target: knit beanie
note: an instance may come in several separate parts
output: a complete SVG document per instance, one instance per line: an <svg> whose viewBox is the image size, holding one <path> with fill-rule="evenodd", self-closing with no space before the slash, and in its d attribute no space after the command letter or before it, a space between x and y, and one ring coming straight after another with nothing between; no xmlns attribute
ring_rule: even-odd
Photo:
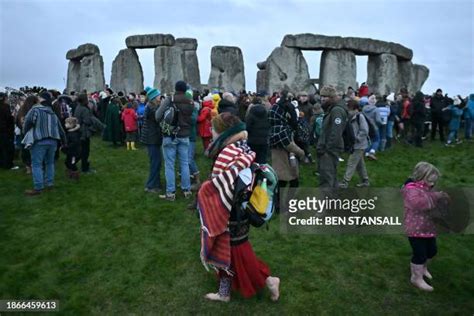
<svg viewBox="0 0 474 316"><path fill-rule="evenodd" d="M160 90L154 88L148 87L145 88L147 99L148 97L148 101L151 101L157 97L159 97L161 93L160 94Z"/></svg>
<svg viewBox="0 0 474 316"><path fill-rule="evenodd" d="M181 92L185 93L187 89L187 83L181 80L179 81L177 81L175 85L175 92Z"/></svg>
<svg viewBox="0 0 474 316"><path fill-rule="evenodd" d="M237 116L227 112L224 112L214 117L211 122L214 130L217 134L221 134L225 131L242 122L241 121Z"/></svg>
<svg viewBox="0 0 474 316"><path fill-rule="evenodd" d="M329 85L327 85L322 88L320 92L320 95L326 97L335 97L337 96L337 92L335 88L333 86Z"/></svg>

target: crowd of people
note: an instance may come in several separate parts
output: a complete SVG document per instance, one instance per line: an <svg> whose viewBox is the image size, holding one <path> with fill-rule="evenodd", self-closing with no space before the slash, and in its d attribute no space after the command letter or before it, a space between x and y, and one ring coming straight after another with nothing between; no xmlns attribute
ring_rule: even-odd
<svg viewBox="0 0 474 316"><path fill-rule="evenodd" d="M201 253L203 262L219 268L219 292L206 295L210 300L229 301L231 285L246 297L251 296L265 286L270 290L273 301L279 298L279 279L270 275L269 267L256 257L248 241L249 222L235 224L231 205L234 170L242 170L253 162L271 165L278 176L279 193L299 186L300 165L317 163L315 174L319 177L319 187L348 188L355 171L360 177L359 188L371 185L364 159L377 160L377 153L391 149L399 141L421 148L426 140L434 141L438 133L441 142L449 147L461 143L460 128L464 126L464 138L471 141L474 124L474 93L467 98L459 96L449 97L439 89L431 96L418 92L411 96L406 89L383 96L369 93L370 89L364 82L358 90L349 87L345 92L326 85L313 94L283 90L269 96L264 93L207 91L198 92L183 81L177 81L172 95L165 96L156 88L148 87L142 92L124 94L107 89L91 93L85 91L65 93L40 88L15 90L0 94L0 166L6 169L19 169L13 164L16 149L27 173L32 174L33 189L24 191L27 196L39 195L54 188L55 162L63 151L68 176L76 182L82 174L96 173L89 161L91 137L96 133L116 148L124 146L130 151L137 150L137 143L143 144L147 149L149 160L149 172L143 190L171 202L177 198L176 174L180 177L179 184L183 198L192 199L193 192L198 192L196 201L190 205L199 209L206 235L202 239L203 245L224 241L213 238L229 231L228 239L215 257ZM200 137L205 155L213 160L211 174L204 177L213 181L202 181L196 161L196 144ZM343 179L337 179L337 168L344 152L350 153ZM161 183L160 177L163 161L165 185ZM216 218L218 212L224 216ZM417 278L416 283L424 286Z"/></svg>

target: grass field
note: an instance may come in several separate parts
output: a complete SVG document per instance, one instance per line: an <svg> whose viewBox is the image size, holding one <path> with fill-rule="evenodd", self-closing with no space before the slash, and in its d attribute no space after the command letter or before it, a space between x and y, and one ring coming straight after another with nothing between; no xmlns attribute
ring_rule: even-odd
<svg viewBox="0 0 474 316"><path fill-rule="evenodd" d="M410 247L404 235L379 236L289 235L280 233L277 218L270 225L270 229L252 229L250 240L258 256L268 263L273 273L281 278L281 299L276 304L270 301L268 292L246 301L235 294L228 305L203 300L203 294L216 290L216 277L204 270L199 258L199 222L195 215L186 209L187 202L181 195L175 203L159 201L157 196L145 194L143 190L148 168L146 151L127 152L124 148L113 148L97 139L92 142L91 160L98 173L81 177L78 184L65 179L63 161L58 162L55 190L36 197L25 198L22 191L32 187L32 180L22 171L0 171L0 299L59 299L61 313L118 315L127 314L351 314L367 315L390 314L449 314L472 315L474 311L474 235L441 235L438 239L439 253L430 270L434 277L434 293L424 293L412 287L409 282ZM372 184L379 187L400 187L417 161L426 160L438 166L443 174L440 185L447 187L474 187L474 143L465 143L454 148L446 148L437 142L418 149L398 144L394 149L379 155L379 162L367 162ZM301 186L312 187L316 186L315 167L306 165L302 168ZM199 156L198 163L204 175L209 169L210 161Z"/></svg>

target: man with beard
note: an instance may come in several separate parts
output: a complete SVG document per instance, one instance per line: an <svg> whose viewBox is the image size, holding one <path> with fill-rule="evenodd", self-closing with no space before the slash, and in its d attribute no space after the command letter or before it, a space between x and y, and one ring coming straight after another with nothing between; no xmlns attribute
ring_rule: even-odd
<svg viewBox="0 0 474 316"><path fill-rule="evenodd" d="M320 187L324 187L337 188L337 166L340 154L344 151L344 143L342 135L348 120L347 111L342 99L337 96L336 89L332 86L324 86L321 90L320 94L322 107L325 113L322 125L322 130L317 145L318 167L318 171L320 175Z"/></svg>

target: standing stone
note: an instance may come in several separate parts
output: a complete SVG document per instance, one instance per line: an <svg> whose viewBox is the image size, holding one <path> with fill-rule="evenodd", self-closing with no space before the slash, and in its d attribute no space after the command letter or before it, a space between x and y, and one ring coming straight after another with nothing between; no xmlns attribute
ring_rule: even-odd
<svg viewBox="0 0 474 316"><path fill-rule="evenodd" d="M410 89L410 85L412 80L413 64L411 61L398 61L398 68L399 84L397 90L397 92L402 88Z"/></svg>
<svg viewBox="0 0 474 316"><path fill-rule="evenodd" d="M418 91L420 91L424 83L429 75L429 70L426 66L414 64L408 61L399 61L398 64L399 84L399 88L406 88L410 94L414 95Z"/></svg>
<svg viewBox="0 0 474 316"><path fill-rule="evenodd" d="M131 92L140 93L143 89L143 71L137 54L135 49L126 48L128 49L122 49L114 60L112 66L112 71L110 83L112 90L117 91L122 91L127 94Z"/></svg>
<svg viewBox="0 0 474 316"><path fill-rule="evenodd" d="M257 72L256 83L256 92L259 93L263 92L268 93L267 88L268 88L267 75L267 71L265 70L260 70Z"/></svg>
<svg viewBox="0 0 474 316"><path fill-rule="evenodd" d="M155 48L154 55L155 73L154 86L161 90L161 92L169 94L174 92L175 83L179 80L184 80L184 56L183 51L180 47L174 46L160 46Z"/></svg>
<svg viewBox="0 0 474 316"><path fill-rule="evenodd" d="M102 90L105 88L104 69L103 59L101 55L96 55L85 56L81 61L80 70L80 82L79 86L81 91L85 89L89 93Z"/></svg>
<svg viewBox="0 0 474 316"><path fill-rule="evenodd" d="M175 41L175 45L180 47L184 50L189 50L196 51L198 46L197 39L193 38L177 38Z"/></svg>
<svg viewBox="0 0 474 316"><path fill-rule="evenodd" d="M308 93L314 93L315 91L314 86L311 85L309 81L310 80L308 66L301 51L295 48L281 47L276 47L267 59L266 64L266 78L267 88L264 90L269 94L285 89L297 94L300 91L305 91Z"/></svg>
<svg viewBox="0 0 474 316"><path fill-rule="evenodd" d="M414 64L412 70L412 74L411 81L409 87L409 92L414 94L418 91L421 91L423 85L427 79L429 75L429 70L426 66L422 65Z"/></svg>
<svg viewBox="0 0 474 316"><path fill-rule="evenodd" d="M342 50L326 50L322 52L320 67L320 86L330 85L334 86L339 91L344 93L349 86L355 88L356 84L356 60L355 55L352 51Z"/></svg>
<svg viewBox="0 0 474 316"><path fill-rule="evenodd" d="M235 92L245 89L245 80L243 56L240 47L220 46L214 46L211 51L211 70L208 85L210 89L218 89L222 91Z"/></svg>
<svg viewBox="0 0 474 316"><path fill-rule="evenodd" d="M367 72L368 76L367 83L369 87L369 91L373 93L377 93L381 95L387 95L392 92L396 92L399 87L398 65L397 60L397 56L390 54L382 54L378 55L373 55L369 56L367 67Z"/></svg>
<svg viewBox="0 0 474 316"><path fill-rule="evenodd" d="M200 76L200 72L197 54L195 50L194 51L190 50L187 50L183 52L184 54L184 77L186 82L190 84L193 89L201 90Z"/></svg>
<svg viewBox="0 0 474 316"><path fill-rule="evenodd" d="M80 91L80 68L81 64L80 61L74 60L70 60L68 64L67 85L66 89L68 94L72 91L76 91L76 92Z"/></svg>

